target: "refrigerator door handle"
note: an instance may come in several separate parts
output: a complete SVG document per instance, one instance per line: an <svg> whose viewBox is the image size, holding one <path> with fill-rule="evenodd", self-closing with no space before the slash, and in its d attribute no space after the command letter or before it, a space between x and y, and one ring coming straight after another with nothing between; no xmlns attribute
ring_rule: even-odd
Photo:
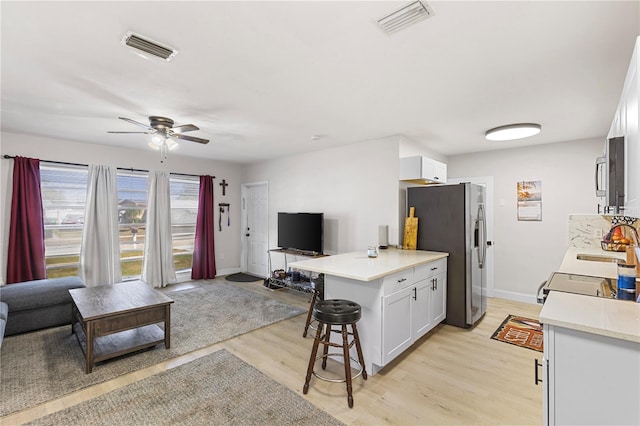
<svg viewBox="0 0 640 426"><path fill-rule="evenodd" d="M487 234L486 225L486 219L483 204L479 204L478 209L478 216L480 233L479 244L479 267L483 269L486 259Z"/></svg>

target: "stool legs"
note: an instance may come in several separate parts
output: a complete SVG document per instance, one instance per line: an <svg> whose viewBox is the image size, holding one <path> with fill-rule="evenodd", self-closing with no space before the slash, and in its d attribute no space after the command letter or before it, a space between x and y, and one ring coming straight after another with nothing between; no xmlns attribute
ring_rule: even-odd
<svg viewBox="0 0 640 426"><path fill-rule="evenodd" d="M307 336L308 329L311 321L313 308L316 302L317 297L319 292L316 290L313 291L312 299L311 299L308 313L303 334L303 338Z"/></svg>
<svg viewBox="0 0 640 426"><path fill-rule="evenodd" d="M367 378L367 374L363 355L359 337L356 325L354 322L352 325L352 330L354 338L359 361L361 366L362 366L362 376L365 381Z"/></svg>
<svg viewBox="0 0 640 426"><path fill-rule="evenodd" d="M352 392L352 383L350 351L349 334L346 323L341 326L342 345L339 345L330 343L331 335L331 331L338 332L338 330L333 330L332 325L319 322L315 338L313 344L310 358L303 388L303 395L308 393L311 377L314 373L314 369L320 344L323 344L322 369L326 369L327 363L329 346L342 346L344 367L347 393L348 406L352 409L354 402ZM359 339L356 324L352 322L352 333L358 356L358 361L362 369L362 376L365 381L367 376L362 350Z"/></svg>
<svg viewBox="0 0 640 426"><path fill-rule="evenodd" d="M306 375L305 382L303 389L303 394L307 394L316 359L318 347L321 339L321 334L324 327L324 323L319 323L317 330L316 336L313 343L311 355Z"/></svg>
<svg viewBox="0 0 640 426"><path fill-rule="evenodd" d="M350 363L349 348L347 326L343 324L342 327L343 352L344 356L345 377L347 392L348 405L351 409L353 406L352 385L351 368Z"/></svg>

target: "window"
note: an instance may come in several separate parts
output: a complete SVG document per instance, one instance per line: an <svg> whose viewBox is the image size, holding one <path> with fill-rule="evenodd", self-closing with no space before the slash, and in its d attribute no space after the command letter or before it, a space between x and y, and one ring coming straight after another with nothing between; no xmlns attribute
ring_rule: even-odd
<svg viewBox="0 0 640 426"><path fill-rule="evenodd" d="M142 272L146 223L146 214L148 202L148 173L118 170L117 177L118 199L118 215L121 270L123 280L141 277Z"/></svg>
<svg viewBox="0 0 640 426"><path fill-rule="evenodd" d="M193 177L170 175L171 215L174 265L177 272L187 271L191 269L194 246L196 221L197 219L199 191L199 177Z"/></svg>
<svg viewBox="0 0 640 426"><path fill-rule="evenodd" d="M78 269L85 211L88 171L87 167L62 166L49 163L41 162L40 167L42 200L45 235L45 259L48 278L52 278L78 275Z"/></svg>

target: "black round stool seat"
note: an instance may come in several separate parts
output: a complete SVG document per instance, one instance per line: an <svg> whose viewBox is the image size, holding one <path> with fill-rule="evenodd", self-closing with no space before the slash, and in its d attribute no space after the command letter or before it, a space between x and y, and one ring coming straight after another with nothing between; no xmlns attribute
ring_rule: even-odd
<svg viewBox="0 0 640 426"><path fill-rule="evenodd" d="M354 302L346 300L336 299L317 301L313 309L313 318L318 321L327 324L334 324L338 325L345 324L352 324L357 322L361 317L361 306Z"/></svg>

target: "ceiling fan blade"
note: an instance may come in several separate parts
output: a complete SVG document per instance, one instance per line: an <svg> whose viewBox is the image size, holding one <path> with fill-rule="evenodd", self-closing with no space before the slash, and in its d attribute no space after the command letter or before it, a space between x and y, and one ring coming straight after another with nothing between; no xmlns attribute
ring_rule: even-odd
<svg viewBox="0 0 640 426"><path fill-rule="evenodd" d="M123 131L107 131L107 133L127 134L153 134L157 132L141 132Z"/></svg>
<svg viewBox="0 0 640 426"><path fill-rule="evenodd" d="M126 121L130 123L144 128L150 130L156 130L149 126L149 125L138 122L128 118L122 117L117 117L120 119Z"/></svg>
<svg viewBox="0 0 640 426"><path fill-rule="evenodd" d="M196 137L179 134L170 134L169 136L173 138L184 140L205 144L209 143L209 140Z"/></svg>
<svg viewBox="0 0 640 426"><path fill-rule="evenodd" d="M171 131L173 131L177 133L181 133L198 130L200 129L196 126L192 124L187 124L185 125L178 126L171 128Z"/></svg>

